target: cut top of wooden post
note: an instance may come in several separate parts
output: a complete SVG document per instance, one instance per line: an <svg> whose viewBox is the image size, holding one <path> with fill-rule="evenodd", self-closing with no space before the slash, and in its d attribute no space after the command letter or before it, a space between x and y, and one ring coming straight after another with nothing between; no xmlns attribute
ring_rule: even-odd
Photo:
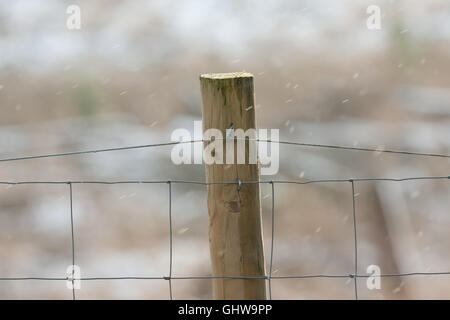
<svg viewBox="0 0 450 320"><path fill-rule="evenodd" d="M199 78L215 80L218 79L222 80L226 79L245 78L253 78L253 76L251 73L243 72L235 72L231 73L218 73L202 74Z"/></svg>
<svg viewBox="0 0 450 320"><path fill-rule="evenodd" d="M253 85L253 76L251 73L241 72L235 72L233 73L216 73L204 74L200 76L200 80L204 83L208 83L218 88L223 87L227 87L234 84L242 89L246 89Z"/></svg>
<svg viewBox="0 0 450 320"><path fill-rule="evenodd" d="M253 82L253 74L245 72L234 72L232 73L212 73L200 75L200 80L202 89L204 130L211 128L215 128L221 130L225 135L225 131L232 125L232 129L255 129L256 125L254 109Z"/></svg>

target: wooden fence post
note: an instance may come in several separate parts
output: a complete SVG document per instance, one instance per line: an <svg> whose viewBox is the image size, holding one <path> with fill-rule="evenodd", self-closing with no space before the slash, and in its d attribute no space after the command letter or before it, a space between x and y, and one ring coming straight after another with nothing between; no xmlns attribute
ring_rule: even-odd
<svg viewBox="0 0 450 320"><path fill-rule="evenodd" d="M244 184L240 185L236 184L208 184L209 237L213 276L248 276L265 277L265 269L260 202L260 184ZM220 130L225 139L227 129L256 129L253 84L253 75L246 73L226 73L222 74L205 74L200 76L200 80L203 105L203 130L214 128ZM248 279L233 279L222 278L213 280L214 299L266 299L266 283L264 278ZM259 164L248 164L249 142L246 140L246 164L218 164L206 165L206 182L235 181L259 181ZM223 155L224 163L226 158L225 140L224 144ZM235 148L237 144L234 140Z"/></svg>

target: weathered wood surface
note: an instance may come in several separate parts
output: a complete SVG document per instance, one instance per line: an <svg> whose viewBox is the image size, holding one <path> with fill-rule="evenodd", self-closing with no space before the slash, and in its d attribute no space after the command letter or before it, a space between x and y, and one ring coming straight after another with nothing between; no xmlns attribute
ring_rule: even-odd
<svg viewBox="0 0 450 320"><path fill-rule="evenodd" d="M213 276L265 276L265 271L260 202L260 184L243 184L239 192L237 184L216 184L208 186L209 236ZM214 128L221 130L224 138L228 129L232 125L233 129L243 129L256 128L253 85L253 76L248 73L229 73L225 74L208 74L200 76L203 105L203 130ZM213 279L214 299L266 299L266 279ZM207 182L229 181L259 181L259 164L248 164L248 142L246 142L246 164L218 164L206 165L206 176ZM224 142L224 160L226 159L226 150Z"/></svg>

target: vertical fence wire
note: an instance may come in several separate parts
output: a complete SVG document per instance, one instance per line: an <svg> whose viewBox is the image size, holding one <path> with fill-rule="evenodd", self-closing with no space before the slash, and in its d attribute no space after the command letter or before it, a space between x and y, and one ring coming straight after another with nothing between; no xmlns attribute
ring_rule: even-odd
<svg viewBox="0 0 450 320"><path fill-rule="evenodd" d="M171 181L168 181L169 205L169 211L168 209L169 217L169 241L170 247L169 256L170 254L169 263L169 274L168 278L169 286L169 290L170 300L173 300L172 283L173 258L173 236L172 215L172 185Z"/></svg>
<svg viewBox="0 0 450 320"><path fill-rule="evenodd" d="M275 201L274 197L275 197L274 183L272 180L271 183L272 199L272 203L271 220L272 218L271 227L271 242L270 257L269 276L268 280L269 288L269 299L272 300L272 288L271 284L273 265L273 260L274 244L274 240L275 220Z"/></svg>
<svg viewBox="0 0 450 320"><path fill-rule="evenodd" d="M74 278L75 274L75 248L74 233L73 212L73 189L72 184L73 183L69 182L70 200L70 204L71 232L71 237L72 257L72 280L71 278L72 286L72 299L76 301L75 289Z"/></svg>
<svg viewBox="0 0 450 320"><path fill-rule="evenodd" d="M352 190L352 203L353 215L354 247L354 274L353 276L354 280L354 284L355 300L358 300L357 277L358 279L358 255L357 234L357 223L356 218L355 197L355 183L353 179L350 179Z"/></svg>

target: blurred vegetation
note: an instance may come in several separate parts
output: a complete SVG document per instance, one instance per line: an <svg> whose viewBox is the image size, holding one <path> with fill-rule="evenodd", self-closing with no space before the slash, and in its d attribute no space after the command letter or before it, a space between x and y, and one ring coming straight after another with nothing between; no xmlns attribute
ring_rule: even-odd
<svg viewBox="0 0 450 320"><path fill-rule="evenodd" d="M84 81L77 86L73 91L72 97L74 105L78 106L80 115L89 117L101 112L102 108L101 104L98 98L95 88L88 82Z"/></svg>

